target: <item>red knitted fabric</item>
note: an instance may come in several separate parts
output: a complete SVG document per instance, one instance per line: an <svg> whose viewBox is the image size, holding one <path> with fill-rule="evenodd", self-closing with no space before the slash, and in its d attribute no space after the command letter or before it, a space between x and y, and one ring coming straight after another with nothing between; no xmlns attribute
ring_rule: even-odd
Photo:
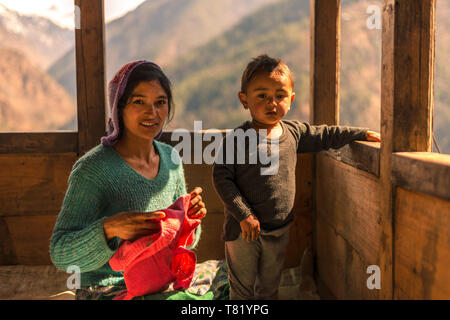
<svg viewBox="0 0 450 320"><path fill-rule="evenodd" d="M196 253L183 248L193 243L195 234L194 230L200 223L200 219L191 219L187 215L191 195L186 195L179 198L168 208L160 211L164 212L166 216L161 222L161 232L155 235L142 237L132 242L124 240L117 251L109 261L112 271L124 271L124 278L127 289L126 295L121 295L114 298L128 300L134 297L164 291L173 281L175 289L188 288L194 273L196 262Z"/></svg>

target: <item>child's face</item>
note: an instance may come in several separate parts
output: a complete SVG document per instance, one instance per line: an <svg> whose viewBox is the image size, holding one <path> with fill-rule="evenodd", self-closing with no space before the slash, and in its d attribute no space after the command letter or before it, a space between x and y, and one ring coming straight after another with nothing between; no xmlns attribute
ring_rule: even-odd
<svg viewBox="0 0 450 320"><path fill-rule="evenodd" d="M253 120L257 123L263 126L271 126L275 125L286 115L296 94L292 92L292 86L288 77L284 75L262 73L254 77L247 89L246 93L239 92L239 98L245 109L249 109Z"/></svg>
<svg viewBox="0 0 450 320"><path fill-rule="evenodd" d="M123 111L123 121L126 133L140 138L149 140L154 138L162 129L168 114L168 98L165 91L157 80L152 81L146 81L138 84L131 94Z"/></svg>

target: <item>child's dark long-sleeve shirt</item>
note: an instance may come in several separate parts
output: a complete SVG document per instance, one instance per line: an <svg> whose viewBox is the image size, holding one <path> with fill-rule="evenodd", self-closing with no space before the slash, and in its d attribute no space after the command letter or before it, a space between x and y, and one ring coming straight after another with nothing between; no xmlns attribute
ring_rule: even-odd
<svg viewBox="0 0 450 320"><path fill-rule="evenodd" d="M226 161L227 155L226 145L232 135L228 134L223 140L220 152L213 167L213 184L224 205L225 221L222 237L223 241L231 241L236 239L241 231L239 222L252 214L258 218L262 230L273 230L283 227L293 220L294 216L293 208L295 196L295 172L297 157L297 153L306 153L317 152L331 148L338 149L355 140L366 140L366 134L368 129L355 127L322 125L316 126L291 120L281 120L281 124L283 131L278 141L278 157L272 157L272 162L260 161L256 163L249 161L251 153L248 152L249 144L247 139L245 143L245 160L243 164L239 164L237 159L239 143L234 143L234 150L233 161ZM258 150L265 144L272 152L270 140L259 135ZM237 129L241 129L245 132L251 128L249 120L234 130L231 134L235 133ZM262 174L268 167L272 168ZM217 160L221 159L222 164Z"/></svg>

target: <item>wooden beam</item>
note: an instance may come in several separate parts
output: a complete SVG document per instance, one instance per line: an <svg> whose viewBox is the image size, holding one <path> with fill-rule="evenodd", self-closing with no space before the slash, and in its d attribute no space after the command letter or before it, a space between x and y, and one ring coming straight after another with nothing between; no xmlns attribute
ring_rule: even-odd
<svg viewBox="0 0 450 320"><path fill-rule="evenodd" d="M339 90L340 68L340 12L341 4L340 0L310 0L310 8L311 12L310 17L310 89L310 123L317 125L321 124L334 125L339 124ZM325 229L318 228L317 215L313 213L312 220L312 248L313 260L316 282L327 281L327 275L321 274L322 269L317 265L321 263L318 251L322 240L328 238L328 234L323 234ZM316 213L317 189L316 177L319 171L317 160L317 155L314 155L312 185L312 211Z"/></svg>
<svg viewBox="0 0 450 320"><path fill-rule="evenodd" d="M321 152L339 161L349 165L360 170L367 172L379 177L379 167L380 151L380 147L379 143L370 142L362 141L355 141L350 144L343 147L337 150L331 149Z"/></svg>
<svg viewBox="0 0 450 320"><path fill-rule="evenodd" d="M381 136L380 175L381 191L380 195L381 215L380 219L381 229L381 236L380 263L382 287L380 297L384 299L393 299L393 272L393 191L391 182L392 168L392 152L431 151L432 136L431 132L434 54L435 10L435 0L412 1L408 0L383 0L382 62L381 97Z"/></svg>
<svg viewBox="0 0 450 320"><path fill-rule="evenodd" d="M22 132L0 133L0 154L11 154L34 153L68 153L77 152L78 148L78 142L77 144L78 134L76 131L59 131L57 132Z"/></svg>
<svg viewBox="0 0 450 320"><path fill-rule="evenodd" d="M75 6L79 7L80 20L80 28L75 30L76 38L76 61L77 91L78 129L78 155L80 156L93 147L100 143L100 138L104 135L106 128L105 105L106 105L105 84L104 24L104 0L75 0Z"/></svg>
<svg viewBox="0 0 450 320"><path fill-rule="evenodd" d="M339 102L340 56L340 0L311 0L311 40L310 63L310 120L312 124L323 124L334 125L339 123Z"/></svg>
<svg viewBox="0 0 450 320"><path fill-rule="evenodd" d="M449 299L450 295L450 242L449 234L450 218L450 202L424 194L410 191L402 188L397 188L395 203L395 277L394 298L404 300L427 299L434 300Z"/></svg>
<svg viewBox="0 0 450 320"><path fill-rule="evenodd" d="M424 152L419 152L415 153L394 153L392 160L392 172L393 182L396 187L402 187L412 191L419 192L450 201L450 155Z"/></svg>

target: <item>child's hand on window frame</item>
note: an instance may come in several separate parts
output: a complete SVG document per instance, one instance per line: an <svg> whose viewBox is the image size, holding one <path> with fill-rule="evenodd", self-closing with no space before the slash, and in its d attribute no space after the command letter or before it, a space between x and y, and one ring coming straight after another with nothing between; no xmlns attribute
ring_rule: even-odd
<svg viewBox="0 0 450 320"><path fill-rule="evenodd" d="M367 141L376 142L381 142L380 134L376 132L372 131L367 131L366 136Z"/></svg>

